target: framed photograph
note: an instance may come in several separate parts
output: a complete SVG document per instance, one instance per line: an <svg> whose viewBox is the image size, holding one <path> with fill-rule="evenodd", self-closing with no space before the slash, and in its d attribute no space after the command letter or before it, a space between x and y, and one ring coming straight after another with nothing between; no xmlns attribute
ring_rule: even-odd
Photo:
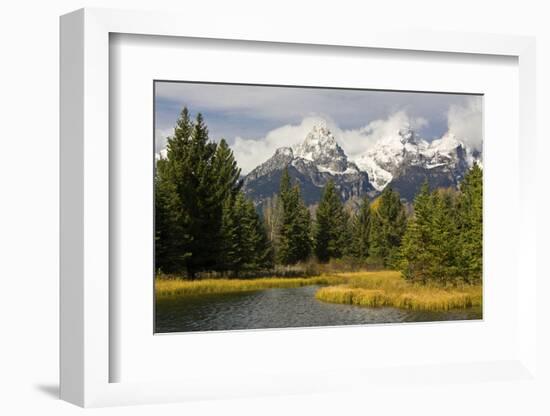
<svg viewBox="0 0 550 416"><path fill-rule="evenodd" d="M228 23L209 30L194 21L182 29L177 15L86 9L61 17L61 397L81 407L369 389L398 378L401 385L459 380L474 384L489 381L536 382L535 218L530 214L535 201L530 199L535 106L534 39L521 37L472 34L381 33L377 32L327 34L323 32L278 31L273 25L235 36ZM501 238L504 220L508 239Z"/></svg>
<svg viewBox="0 0 550 416"><path fill-rule="evenodd" d="M330 326L482 319L483 188L482 151L482 95L368 90L335 88L186 82L154 81L155 129L155 333L222 330Z"/></svg>

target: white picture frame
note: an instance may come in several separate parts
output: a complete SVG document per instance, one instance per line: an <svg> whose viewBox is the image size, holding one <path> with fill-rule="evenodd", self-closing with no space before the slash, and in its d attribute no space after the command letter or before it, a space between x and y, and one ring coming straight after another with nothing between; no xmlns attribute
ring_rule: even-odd
<svg viewBox="0 0 550 416"><path fill-rule="evenodd" d="M336 48L370 48L460 54L502 55L517 58L519 70L519 171L518 210L522 213L518 230L516 274L521 269L524 277L519 281L517 294L518 340L517 353L506 360L462 363L443 362L436 366L419 363L414 372L416 380L438 380L438 374L448 372L447 376L474 383L489 377L520 381L537 379L537 325L535 249L536 231L535 202L532 198L534 184L530 176L535 158L535 42L533 38L503 35L452 33L355 31L325 32L322 28L303 31L298 28L287 28L283 33L276 24L240 26L237 33L230 22L221 20L210 26L193 19L184 19L176 14L92 9L83 9L61 17L61 253L60 358L61 398L82 407L181 401L220 397L247 397L256 395L334 391L375 384L400 374L399 369L370 368L366 371L356 371L345 368L316 373L281 373L262 379L244 380L221 374L218 380L196 377L175 381L111 382L110 365L119 358L110 348L110 311L113 307L109 280L111 263L109 250L110 228L110 171L113 167L109 155L110 117L109 36L115 33L258 42L277 42L281 44L329 45Z"/></svg>

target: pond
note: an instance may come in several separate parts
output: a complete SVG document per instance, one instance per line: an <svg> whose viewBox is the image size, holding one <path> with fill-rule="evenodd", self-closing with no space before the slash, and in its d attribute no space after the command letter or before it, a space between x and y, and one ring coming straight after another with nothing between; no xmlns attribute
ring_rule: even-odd
<svg viewBox="0 0 550 416"><path fill-rule="evenodd" d="M388 307L374 308L319 302L314 296L319 286L305 286L300 288L272 289L234 294L203 295L190 298L177 298L167 299L157 302L155 313L155 333L250 329L354 325L384 323L420 322L482 319L481 307L448 311L413 311Z"/></svg>

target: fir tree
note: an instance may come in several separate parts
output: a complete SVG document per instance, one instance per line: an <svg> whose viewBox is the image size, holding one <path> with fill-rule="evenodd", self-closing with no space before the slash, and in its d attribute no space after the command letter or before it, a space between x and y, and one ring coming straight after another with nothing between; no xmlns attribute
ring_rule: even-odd
<svg viewBox="0 0 550 416"><path fill-rule="evenodd" d="M420 192L416 197L414 203L414 212L413 217L409 219L403 238L400 250L400 257L399 266L405 278L410 280L426 282L431 264L433 260L430 250L433 246L432 237L433 233L432 224L432 202L427 181L422 186Z"/></svg>
<svg viewBox="0 0 550 416"><path fill-rule="evenodd" d="M349 251L349 254L356 259L364 262L369 256L370 236L372 221L372 216L370 204L367 196L365 196L362 201L358 212L351 221L351 243Z"/></svg>
<svg viewBox="0 0 550 416"><path fill-rule="evenodd" d="M191 216L187 207L181 199L181 195L187 194L192 186L189 180L188 169L188 149L193 126L188 110L184 108L181 113L175 127L173 136L168 138L167 145L167 157L159 160L156 165L155 176L155 265L156 269L166 273L181 273L187 271L187 263L192 254L193 237L190 231Z"/></svg>
<svg viewBox="0 0 550 416"><path fill-rule="evenodd" d="M241 171L238 167L232 151L225 140L221 139L216 148L212 165L213 174L215 178L214 188L210 191L216 193L216 198L223 203L229 196L235 196L242 186L242 180L240 179Z"/></svg>
<svg viewBox="0 0 550 416"><path fill-rule="evenodd" d="M197 114L196 121L192 121L188 110L184 108L177 120L173 135L167 139L167 157L157 162L155 188L157 268L181 272L185 270L192 279L199 270L214 270L220 268L221 251L223 246L221 233L223 209L225 200L236 195L241 186L239 179L240 173L231 151L223 139L218 146L209 140L208 131L201 114Z"/></svg>
<svg viewBox="0 0 550 416"><path fill-rule="evenodd" d="M438 190L432 194L432 229L430 253L431 255L431 262L429 270L427 274L428 278L442 284L457 282L458 272L457 255L460 246L458 241L459 237L456 204L454 198L454 192L451 190Z"/></svg>
<svg viewBox="0 0 550 416"><path fill-rule="evenodd" d="M482 209L482 173L480 167L474 166L468 173L460 187L460 192L450 189L433 191L430 195L427 184L423 186L414 203L414 215L409 221L402 243L401 252L400 268L405 278L424 283L428 281L444 285L449 284L456 284L461 281L468 283L475 283L481 279Z"/></svg>
<svg viewBox="0 0 550 416"><path fill-rule="evenodd" d="M241 205L238 201L237 195L233 196L229 196L224 202L222 209L221 241L222 248L220 258L219 269L223 271L228 270L238 274L244 263L243 254L243 239L242 230L240 222L241 209Z"/></svg>
<svg viewBox="0 0 550 416"><path fill-rule="evenodd" d="M277 258L280 263L285 264L293 264L307 259L311 251L311 239L310 235L311 223L310 213L301 198L299 185L291 186L290 177L287 169L285 169L281 178L279 195L278 199L281 205L281 221L279 227L278 234L279 238L277 250Z"/></svg>
<svg viewBox="0 0 550 416"><path fill-rule="evenodd" d="M253 270L270 268L273 264L273 255L272 248L267 236L266 229L252 201L246 200L244 207L242 222L243 226L246 227L245 237L246 239L245 245L248 249L248 253L246 261L247 267Z"/></svg>
<svg viewBox="0 0 550 416"><path fill-rule="evenodd" d="M315 242L315 254L320 262L326 262L333 258L341 258L344 254L348 245L348 218L347 214L344 210L341 200L336 191L333 181L331 179L325 187L320 203L316 211Z"/></svg>
<svg viewBox="0 0 550 416"><path fill-rule="evenodd" d="M379 202L372 219L370 238L370 255L380 260L385 267L394 265L397 260L402 237L405 231L406 225L406 213L403 205L400 200L399 194L391 189L390 187L386 187L379 198Z"/></svg>
<svg viewBox="0 0 550 416"><path fill-rule="evenodd" d="M192 238L187 232L189 220L185 211L181 209L181 203L172 183L168 182L161 182L156 179L155 194L155 247L156 271L166 273L182 273L186 271L186 264L187 258L191 255L189 248ZM160 161L162 166L164 161Z"/></svg>
<svg viewBox="0 0 550 416"><path fill-rule="evenodd" d="M276 194L271 197L267 198L262 205L263 217L267 235L273 250L276 251L279 238L278 234L280 226L282 215L282 205L279 200L279 196Z"/></svg>
<svg viewBox="0 0 550 416"><path fill-rule="evenodd" d="M255 270L268 268L272 266L272 251L262 222L252 202L246 199L243 193L239 192L236 196L227 198L223 205L222 226L221 230L222 240L221 269L232 271L234 276L238 277L240 272L246 270Z"/></svg>
<svg viewBox="0 0 550 416"><path fill-rule="evenodd" d="M466 175L460 187L461 194L459 200L458 216L459 218L460 242L459 267L462 272L463 278L466 282L472 283L481 281L483 265L482 261L483 241L483 184L482 171L479 165L475 164L472 168Z"/></svg>
<svg viewBox="0 0 550 416"><path fill-rule="evenodd" d="M221 202L218 195L213 191L217 182L216 173L212 168L217 144L209 142L208 130L200 113L198 113L194 124L190 142L189 151L190 178L195 188L187 195L182 195L182 199L186 200L190 209L192 218L191 227L191 232L194 238L192 245L192 255L188 262L188 270L190 277L194 277L196 271L214 269L220 254L220 238L219 233L221 225Z"/></svg>

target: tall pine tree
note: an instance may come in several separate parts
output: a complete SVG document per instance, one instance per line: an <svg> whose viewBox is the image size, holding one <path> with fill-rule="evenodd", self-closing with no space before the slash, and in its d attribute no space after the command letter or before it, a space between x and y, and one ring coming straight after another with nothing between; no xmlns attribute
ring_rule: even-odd
<svg viewBox="0 0 550 416"><path fill-rule="evenodd" d="M462 282L475 283L481 281L482 257L482 172L478 166L474 166L466 175L459 192L452 189L438 189L430 194L426 183L414 201L414 215L410 219L402 242L400 268L405 278L422 283L430 282L444 285Z"/></svg>
<svg viewBox="0 0 550 416"><path fill-rule="evenodd" d="M277 259L281 264L293 264L307 259L311 252L311 216L301 197L299 185L292 186L289 174L287 169L285 169L281 178L280 188L278 200L281 205L281 219L278 232Z"/></svg>
<svg viewBox="0 0 550 416"><path fill-rule="evenodd" d="M240 174L232 153L224 139L217 145L209 140L208 131L201 114L197 114L196 121L192 121L188 110L184 107L177 121L173 135L167 139L167 157L157 162L155 185L156 231L156 257L157 269L178 272L186 271L192 279L199 270L219 270L222 246L222 237L221 232L224 201L236 196L241 186L239 178Z"/></svg>
<svg viewBox="0 0 550 416"><path fill-rule="evenodd" d="M412 217L408 221L401 245L399 266L405 278L413 281L425 283L428 278L429 270L433 261L432 255L430 251L433 246L432 238L433 232L432 222L433 212L433 205L427 180L422 186L420 192L416 197L414 203L414 212Z"/></svg>
<svg viewBox="0 0 550 416"><path fill-rule="evenodd" d="M370 253L370 236L372 221L372 216L370 204L367 196L365 195L362 201L358 212L351 220L351 243L349 252L352 257L362 262L364 262L368 257Z"/></svg>
<svg viewBox="0 0 550 416"><path fill-rule="evenodd" d="M242 271L266 269L272 266L273 260L271 246L268 240L265 228L252 202L246 199L243 193L239 192L235 197L227 198L223 205L222 226L222 239L221 270L231 271L236 278Z"/></svg>
<svg viewBox="0 0 550 416"><path fill-rule="evenodd" d="M192 254L192 248L193 236L190 231L191 218L189 210L180 197L187 194L192 187L189 176L188 149L193 126L188 110L184 107L177 121L173 136L167 139L167 156L157 161L155 175L155 264L156 270L166 273L185 273L187 269L187 263Z"/></svg>
<svg viewBox="0 0 550 416"><path fill-rule="evenodd" d="M481 281L483 265L482 259L483 243L483 178L482 171L478 164L475 164L466 175L460 187L461 195L459 199L458 218L459 216L460 244L459 265L462 272L463 278L466 282L473 283Z"/></svg>
<svg viewBox="0 0 550 416"><path fill-rule="evenodd" d="M394 266L398 259L400 245L406 226L406 214L405 209L400 200L399 194L391 189L391 187L386 187L380 196L377 206L373 213L372 223L370 235L370 255L381 261L384 267Z"/></svg>
<svg viewBox="0 0 550 416"><path fill-rule="evenodd" d="M325 187L322 197L316 212L315 234L314 238L315 246L315 254L320 262L326 262L333 258L341 258L344 254L348 246L348 223L349 219L332 180L330 180Z"/></svg>

